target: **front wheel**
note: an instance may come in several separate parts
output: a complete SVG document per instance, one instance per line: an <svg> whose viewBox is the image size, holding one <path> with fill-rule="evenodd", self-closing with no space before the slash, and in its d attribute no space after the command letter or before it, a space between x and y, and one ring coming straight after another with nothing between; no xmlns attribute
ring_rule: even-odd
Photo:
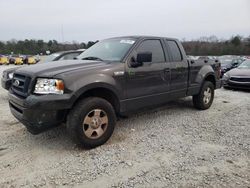
<svg viewBox="0 0 250 188"><path fill-rule="evenodd" d="M111 104L107 101L101 98L93 97L89 97L78 102L70 112L68 115L66 126L69 133L73 140L80 146L86 148L93 148L101 145L105 143L111 136L114 130L116 122L116 117L115 112Z"/></svg>
<svg viewBox="0 0 250 188"><path fill-rule="evenodd" d="M193 96L193 101L194 107L201 110L205 110L209 108L212 104L214 97L214 85L213 83L209 81L205 81L199 93L199 94Z"/></svg>

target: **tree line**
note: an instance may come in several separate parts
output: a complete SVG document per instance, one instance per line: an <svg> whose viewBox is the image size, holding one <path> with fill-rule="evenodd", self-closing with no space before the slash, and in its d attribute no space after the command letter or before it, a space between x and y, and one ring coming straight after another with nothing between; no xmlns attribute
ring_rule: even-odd
<svg viewBox="0 0 250 188"><path fill-rule="evenodd" d="M196 56L205 55L212 55L216 56L221 55L250 55L250 37L244 37L237 35L227 40L221 40L214 36L206 37L202 37L196 40L187 41L183 38L182 43L188 55L198 55ZM79 43L75 41L70 43L61 43L55 40L50 40L47 42L43 40L25 39L27 40L11 40L6 42L0 41L0 54L11 54L12 52L15 54L28 54L33 55L40 54L44 54L48 51L53 52L69 50L84 49L88 48L94 44L99 41L90 41L86 43Z"/></svg>
<svg viewBox="0 0 250 188"><path fill-rule="evenodd" d="M201 38L197 40L187 41L182 41L185 50L188 55L200 56L205 55L217 56L224 55L250 55L250 36L245 38L238 35L234 36L227 40L220 40L215 36L205 37L201 37Z"/></svg>
<svg viewBox="0 0 250 188"><path fill-rule="evenodd" d="M84 49L88 48L97 42L98 41L90 41L86 43L82 42L82 43L75 42L67 43L59 43L58 41L54 40L48 40L50 41L46 42L43 40L38 40L30 39L32 40L27 39L23 40L16 40L12 39L14 40L6 41L7 42L0 41L0 54L11 54L12 52L15 54L26 54L33 55L42 54L46 54L47 51L50 51L50 53L61 51L71 50Z"/></svg>

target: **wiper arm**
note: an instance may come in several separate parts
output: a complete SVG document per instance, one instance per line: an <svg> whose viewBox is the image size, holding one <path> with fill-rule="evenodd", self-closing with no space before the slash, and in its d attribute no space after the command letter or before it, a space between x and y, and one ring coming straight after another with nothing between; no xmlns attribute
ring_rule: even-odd
<svg viewBox="0 0 250 188"><path fill-rule="evenodd" d="M82 58L82 60L96 60L103 61L101 58L92 56L90 56L88 57Z"/></svg>

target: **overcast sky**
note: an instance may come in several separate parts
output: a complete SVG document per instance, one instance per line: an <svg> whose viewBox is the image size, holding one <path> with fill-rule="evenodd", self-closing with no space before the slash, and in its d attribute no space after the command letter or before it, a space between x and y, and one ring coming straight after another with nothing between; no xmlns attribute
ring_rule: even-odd
<svg viewBox="0 0 250 188"><path fill-rule="evenodd" d="M250 36L250 0L39 0L0 0L1 9L0 14L0 40L19 39L42 39L46 40L55 39L59 41L81 41L98 40L114 36L133 35L150 35L174 37L181 39L196 39L202 36L216 35L220 38L228 38L233 35L239 34L245 36Z"/></svg>

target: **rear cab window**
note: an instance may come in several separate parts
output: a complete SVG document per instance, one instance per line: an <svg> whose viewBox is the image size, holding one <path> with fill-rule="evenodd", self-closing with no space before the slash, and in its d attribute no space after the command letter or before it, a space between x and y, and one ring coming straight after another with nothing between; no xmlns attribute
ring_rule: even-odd
<svg viewBox="0 0 250 188"><path fill-rule="evenodd" d="M172 56L172 61L175 62L179 62L183 60L183 57L179 47L177 43L175 42L177 41L170 40L166 40L166 42L169 48L169 50Z"/></svg>

